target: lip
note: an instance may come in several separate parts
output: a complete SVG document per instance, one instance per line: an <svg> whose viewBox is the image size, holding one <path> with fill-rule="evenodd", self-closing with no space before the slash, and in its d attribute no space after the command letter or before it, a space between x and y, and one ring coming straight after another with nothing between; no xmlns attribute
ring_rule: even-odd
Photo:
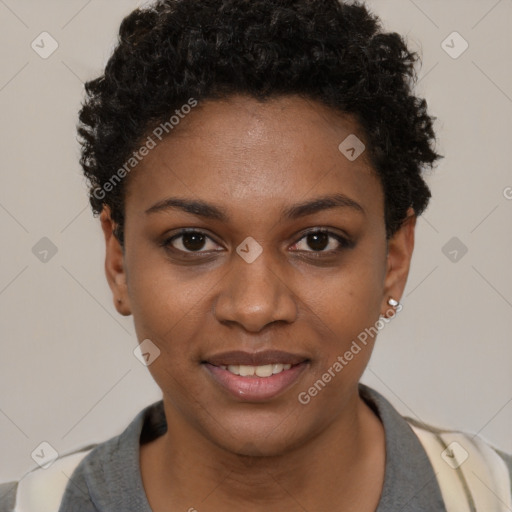
<svg viewBox="0 0 512 512"><path fill-rule="evenodd" d="M234 397L241 401L262 402L270 400L282 394L296 382L309 364L309 360L303 360L295 364L289 369L268 377L261 377L253 376L243 377L232 373L226 369L214 365L208 362L202 364L216 383ZM228 364L248 364L246 363L237 363L233 362ZM282 362L275 359L272 362ZM269 362L257 364L269 364Z"/></svg>
<svg viewBox="0 0 512 512"><path fill-rule="evenodd" d="M256 352L234 351L224 352L207 357L201 362L216 366L242 365L258 366L275 363L296 365L303 362L308 361L307 357L299 354L295 354L277 350L266 350L264 351Z"/></svg>

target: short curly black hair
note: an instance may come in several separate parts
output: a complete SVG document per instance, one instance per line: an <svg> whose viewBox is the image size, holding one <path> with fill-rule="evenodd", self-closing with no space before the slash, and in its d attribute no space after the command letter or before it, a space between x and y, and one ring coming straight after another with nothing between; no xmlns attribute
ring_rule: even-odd
<svg viewBox="0 0 512 512"><path fill-rule="evenodd" d="M419 58L418 54L409 50L403 38L395 32L383 32L379 18L360 2L346 3L342 0L158 0L151 5L135 10L121 22L118 43L101 76L86 83L86 96L80 112L78 130L82 151L80 163L89 182L90 201L95 214L100 213L104 206L109 206L119 240L123 243L124 207L124 185L112 186L112 175L123 166L153 127L169 119L170 115L193 98L197 101L225 98L235 94L244 94L261 100L282 95L297 95L320 102L337 111L352 115L363 131L371 163L381 180L385 201L386 237L392 236L404 221L409 207L419 216L428 204L431 193L421 174L426 166L432 166L441 156L434 149L433 117L428 115L426 101L415 96L412 91L417 79L415 65Z"/></svg>

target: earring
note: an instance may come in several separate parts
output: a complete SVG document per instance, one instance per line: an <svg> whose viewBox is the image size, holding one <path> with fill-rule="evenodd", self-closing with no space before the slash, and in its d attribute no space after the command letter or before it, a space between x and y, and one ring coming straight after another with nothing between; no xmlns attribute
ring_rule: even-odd
<svg viewBox="0 0 512 512"><path fill-rule="evenodd" d="M118 298L117 301L118 304L121 304L122 303L122 299Z"/></svg>
<svg viewBox="0 0 512 512"><path fill-rule="evenodd" d="M387 302L388 305L394 308L396 312L399 312L402 308L403 307L401 303L391 297L390 297Z"/></svg>

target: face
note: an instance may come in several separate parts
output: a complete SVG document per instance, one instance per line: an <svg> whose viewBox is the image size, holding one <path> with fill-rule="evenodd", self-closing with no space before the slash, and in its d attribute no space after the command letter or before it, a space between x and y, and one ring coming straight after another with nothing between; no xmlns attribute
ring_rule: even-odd
<svg viewBox="0 0 512 512"><path fill-rule="evenodd" d="M348 159L337 147L351 134L366 142L356 122L317 103L291 96L262 102L236 95L228 100L201 103L141 161L126 185L124 253L112 233L113 224L106 209L101 216L107 244L106 271L119 312L133 315L138 341L149 339L161 352L148 368L163 393L166 408L183 428L191 429L214 444L235 453L250 453L257 445L259 453L278 454L306 442L355 409L358 382L366 366L375 340L370 335L363 344L359 335L389 312L388 297L399 299L405 286L413 245L414 217L386 244L382 185L363 152L356 160Z"/></svg>

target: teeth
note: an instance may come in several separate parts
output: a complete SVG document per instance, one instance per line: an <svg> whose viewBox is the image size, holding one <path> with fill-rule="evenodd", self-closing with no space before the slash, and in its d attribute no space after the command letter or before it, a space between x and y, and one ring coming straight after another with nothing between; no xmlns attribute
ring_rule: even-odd
<svg viewBox="0 0 512 512"><path fill-rule="evenodd" d="M271 364L267 364L269 365L257 366L255 369L255 374L259 377L268 377L272 375L273 373L273 365Z"/></svg>
<svg viewBox="0 0 512 512"><path fill-rule="evenodd" d="M253 376L255 373L255 366L239 365L239 375L244 377L247 376Z"/></svg>
<svg viewBox="0 0 512 512"><path fill-rule="evenodd" d="M222 369L226 369L233 374L238 375L245 377L249 376L268 377L272 375L280 373L285 370L289 370L292 365L288 364L274 363L276 364L270 364L257 366L245 365L230 365L226 366L222 365L220 366Z"/></svg>
<svg viewBox="0 0 512 512"><path fill-rule="evenodd" d="M227 367L228 371L229 371L234 374L239 375L240 373L239 368L241 367L238 365L230 365ZM226 369L226 367L223 368Z"/></svg>

